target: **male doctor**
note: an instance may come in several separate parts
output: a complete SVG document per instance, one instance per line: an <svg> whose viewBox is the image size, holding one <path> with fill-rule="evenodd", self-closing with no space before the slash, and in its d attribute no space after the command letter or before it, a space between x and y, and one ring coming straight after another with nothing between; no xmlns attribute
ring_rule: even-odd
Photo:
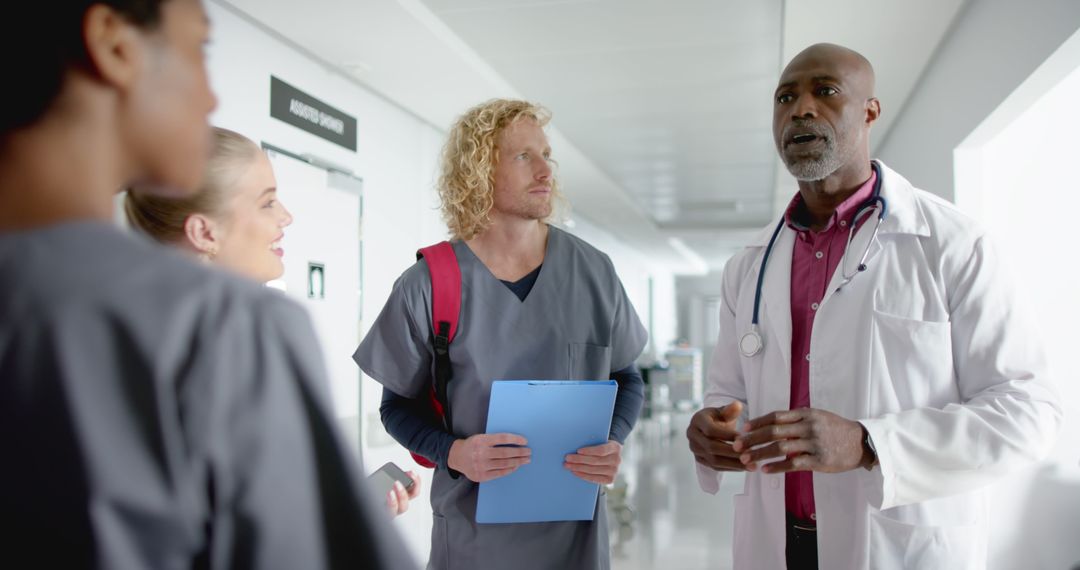
<svg viewBox="0 0 1080 570"><path fill-rule="evenodd" d="M784 70L774 94L774 137L778 152L800 187L783 216L726 265L723 276L719 339L711 365L705 408L695 414L687 431L703 490L715 494L722 471L747 471L744 492L735 496L735 568L984 568L987 554L986 511L993 506L983 489L1008 472L1041 459L1049 452L1062 415L1033 326L1018 306L1015 291L997 253L980 227L951 205L919 189L869 155L869 132L881 112L870 63L858 53L836 45L818 44L799 53Z"/></svg>

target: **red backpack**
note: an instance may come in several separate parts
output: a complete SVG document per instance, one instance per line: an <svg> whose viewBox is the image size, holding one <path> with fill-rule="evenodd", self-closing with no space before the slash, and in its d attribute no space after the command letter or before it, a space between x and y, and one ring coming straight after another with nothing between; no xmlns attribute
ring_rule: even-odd
<svg viewBox="0 0 1080 570"><path fill-rule="evenodd" d="M420 249L417 253L417 260L422 259L427 263L430 275L432 294L432 321L435 335L434 340L435 365L434 380L429 389L429 398L435 414L443 423L447 431L452 433L452 420L447 391L448 384L452 377L452 371L448 350L457 330L461 301L461 273L452 245L446 240L431 246ZM435 464L429 459L415 453L411 453L415 461L423 467L434 468Z"/></svg>

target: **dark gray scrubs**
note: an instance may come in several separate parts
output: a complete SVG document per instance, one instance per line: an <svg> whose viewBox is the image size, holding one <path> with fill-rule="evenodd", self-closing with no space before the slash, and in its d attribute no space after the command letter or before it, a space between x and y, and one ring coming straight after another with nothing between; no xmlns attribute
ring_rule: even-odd
<svg viewBox="0 0 1080 570"><path fill-rule="evenodd" d="M485 267L463 241L453 243L462 273L462 305L457 335L449 347L454 376L449 388L456 437L464 437L485 432L491 383L499 379L553 379L604 380L636 361L648 338L607 256L576 237L550 226L543 267L529 295L522 301ZM444 468L435 470L431 495L434 517L429 568L440 570L510 569L514 570L583 569L606 569L610 567L606 511L601 494L594 521L489 525L476 524L475 514L478 485L462 477L452 479ZM353 357L363 370L393 392L411 398L422 398L431 382L433 367L430 280L426 263L418 262L399 277L384 308Z"/></svg>
<svg viewBox="0 0 1080 570"><path fill-rule="evenodd" d="M6 534L2 557L11 567L141 569L235 568L239 569L414 568L404 546L390 529L389 516L360 488L361 472L339 433L331 409L322 358L306 312L271 289L206 268L175 252L103 224L85 222L0 235L0 458L0 525Z"/></svg>

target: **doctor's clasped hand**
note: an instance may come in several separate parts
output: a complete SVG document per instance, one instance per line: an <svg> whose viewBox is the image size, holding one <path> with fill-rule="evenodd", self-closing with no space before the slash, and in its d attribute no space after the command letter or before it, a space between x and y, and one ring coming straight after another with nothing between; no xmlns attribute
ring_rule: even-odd
<svg viewBox="0 0 1080 570"><path fill-rule="evenodd" d="M695 413L687 430L687 436L690 448L698 463L718 471L746 471L746 467L740 460L740 450L735 449L733 443L737 438L736 423L743 410L743 404L737 401L720 408L708 407Z"/></svg>
<svg viewBox="0 0 1080 570"><path fill-rule="evenodd" d="M871 468L876 460L872 452L864 445L865 431L861 424L824 410L809 408L776 411L749 421L744 427L744 433L736 437L732 447L739 454L739 459L747 470L755 471L761 462L783 457L787 458L760 466L763 473L782 473L792 471L814 471L830 473L849 471L859 467Z"/></svg>

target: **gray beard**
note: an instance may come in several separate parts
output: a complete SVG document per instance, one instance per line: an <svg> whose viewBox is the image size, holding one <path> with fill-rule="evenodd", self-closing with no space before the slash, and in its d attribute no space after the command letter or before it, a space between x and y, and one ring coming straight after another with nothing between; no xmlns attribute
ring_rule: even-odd
<svg viewBox="0 0 1080 570"><path fill-rule="evenodd" d="M809 157L796 159L790 162L785 158L784 162L789 171L796 180L803 181L818 181L826 178L842 166L843 161L832 140L829 141L821 156L814 158Z"/></svg>

